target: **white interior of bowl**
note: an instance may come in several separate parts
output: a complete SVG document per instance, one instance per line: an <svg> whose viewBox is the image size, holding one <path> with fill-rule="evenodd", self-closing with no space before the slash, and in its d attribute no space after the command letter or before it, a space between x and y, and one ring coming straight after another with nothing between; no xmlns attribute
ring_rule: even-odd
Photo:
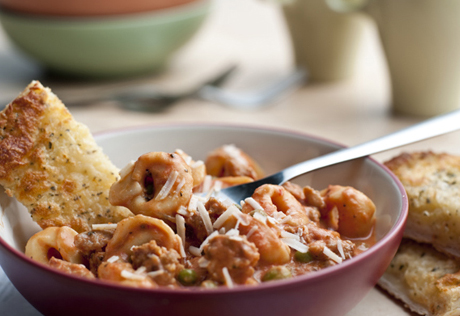
<svg viewBox="0 0 460 316"><path fill-rule="evenodd" d="M111 160L120 168L124 167L130 160L135 160L141 155L147 152L156 151L172 152L177 149L182 149L196 160L204 160L207 152L224 144L233 144L239 147L253 157L264 169L268 175L295 163L341 148L340 146L318 139L304 135L277 130L252 128L248 127L211 125L203 126L197 125L173 126L150 127L110 132L98 135L97 140ZM369 159L363 159L326 168L298 178L294 181L303 185L307 184L317 189L323 189L329 184L350 185L364 192L373 200L377 208L377 219L376 236L378 240L388 233L399 217L403 203L398 185L390 174L378 164ZM33 233L40 229L31 219L26 209L15 200L2 193L0 197L0 235L10 246L22 252L27 241Z"/></svg>

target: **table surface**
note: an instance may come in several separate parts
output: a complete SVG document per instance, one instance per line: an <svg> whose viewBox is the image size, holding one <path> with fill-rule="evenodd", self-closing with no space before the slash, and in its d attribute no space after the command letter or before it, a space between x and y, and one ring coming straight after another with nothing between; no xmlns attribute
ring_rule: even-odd
<svg viewBox="0 0 460 316"><path fill-rule="evenodd" d="M279 97L276 101L257 109L238 109L198 99L187 99L175 104L160 112L152 113L129 111L110 101L96 102L83 105L68 105L69 109L77 120L87 125L95 133L107 130L141 125L186 122L235 122L282 128L324 137L349 146L364 142L400 129L423 120L424 118L394 115L391 110L390 86L386 67L375 27L369 19L354 75L346 80L330 83L309 83ZM226 86L229 90L244 93L260 88L292 70L292 58L289 38L279 8L268 1L216 0L212 13L197 36L176 55L165 72L151 76L106 82L86 82L60 78L51 76L15 48L0 29L0 101L7 105L33 78L50 87L63 101L95 91L108 91L123 86L146 84L169 91L179 91L187 89L231 64L237 63L239 69ZM376 315L411 315L402 305L388 296L378 288L374 288L347 316ZM404 151L424 150L443 151L460 154L460 147L456 145L460 137L460 133L455 132L373 156L380 161L384 161ZM15 290L0 269L0 315L40 315Z"/></svg>

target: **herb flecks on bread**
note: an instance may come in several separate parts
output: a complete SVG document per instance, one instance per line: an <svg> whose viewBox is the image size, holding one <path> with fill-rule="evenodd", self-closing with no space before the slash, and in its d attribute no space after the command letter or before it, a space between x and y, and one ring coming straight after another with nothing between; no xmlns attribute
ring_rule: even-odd
<svg viewBox="0 0 460 316"><path fill-rule="evenodd" d="M437 251L428 244L422 244L405 238L401 244L398 252L384 275L379 281L380 286L396 297L402 300L409 309L422 315L439 316L450 316L459 315L460 305L460 262Z"/></svg>
<svg viewBox="0 0 460 316"><path fill-rule="evenodd" d="M413 311L422 315L437 316L459 316L460 303L460 157L445 153L427 152L404 153L384 163L401 181L406 191L409 202L409 213L404 234L405 237L390 265L383 276L379 281L379 285L400 300Z"/></svg>
<svg viewBox="0 0 460 316"><path fill-rule="evenodd" d="M460 258L460 157L444 153L428 152L405 153L394 158L385 164L401 181L406 190L409 202L409 213L404 236L417 241L432 244L436 249L444 253Z"/></svg>
<svg viewBox="0 0 460 316"><path fill-rule="evenodd" d="M110 206L108 199L108 194L111 184L117 179L118 171L94 140L88 128L82 124L76 122L62 102L48 89L35 80L0 113L0 183L9 195L14 197L28 209L33 219L43 228L54 226L69 226L79 232L89 230L92 224L116 222L133 214L125 208Z"/></svg>

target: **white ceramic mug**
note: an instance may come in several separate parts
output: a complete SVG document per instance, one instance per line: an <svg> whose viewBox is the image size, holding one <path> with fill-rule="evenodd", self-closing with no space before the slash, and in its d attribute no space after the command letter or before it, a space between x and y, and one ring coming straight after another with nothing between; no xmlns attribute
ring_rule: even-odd
<svg viewBox="0 0 460 316"><path fill-rule="evenodd" d="M431 116L454 110L460 107L460 0L326 0L331 7L339 11L354 11L358 9L363 9L376 21L388 65L391 80L392 92L392 107L395 112L412 115Z"/></svg>
<svg viewBox="0 0 460 316"><path fill-rule="evenodd" d="M283 12L291 37L296 65L306 68L309 74L309 81L322 82L344 79L353 75L358 55L358 51L364 31L363 26L368 22L361 14L341 14L331 10L323 0L290 0L283 3Z"/></svg>

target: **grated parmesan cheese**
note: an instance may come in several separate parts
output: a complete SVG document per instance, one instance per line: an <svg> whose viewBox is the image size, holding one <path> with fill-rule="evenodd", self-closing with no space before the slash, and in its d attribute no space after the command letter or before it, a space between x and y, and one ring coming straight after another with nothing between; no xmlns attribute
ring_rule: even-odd
<svg viewBox="0 0 460 316"><path fill-rule="evenodd" d="M221 181L217 180L214 181L213 190L215 192L217 192L221 191L223 183Z"/></svg>
<svg viewBox="0 0 460 316"><path fill-rule="evenodd" d="M267 216L263 214L260 212L256 211L253 216L254 219L258 220L263 223L266 224L267 222Z"/></svg>
<svg viewBox="0 0 460 316"><path fill-rule="evenodd" d="M174 152L180 156L184 160L186 164L190 166L191 161L193 160L191 156L187 155L182 149L176 149Z"/></svg>
<svg viewBox="0 0 460 316"><path fill-rule="evenodd" d="M186 238L185 236L186 234L185 221L184 217L178 214L177 213L175 217L176 219L176 225L177 233L181 239L183 244L185 245Z"/></svg>
<svg viewBox="0 0 460 316"><path fill-rule="evenodd" d="M331 250L327 247L325 245L323 252L329 258L337 263L341 263L342 262L342 258L337 255Z"/></svg>
<svg viewBox="0 0 460 316"><path fill-rule="evenodd" d="M152 271L147 273L148 276L153 278L164 273L165 271L162 269L158 269L160 270Z"/></svg>
<svg viewBox="0 0 460 316"><path fill-rule="evenodd" d="M304 253L308 252L309 248L309 247L302 243L300 241L293 238L281 238L281 241L284 243L288 246L300 252Z"/></svg>
<svg viewBox="0 0 460 316"><path fill-rule="evenodd" d="M243 216L243 214L236 206L237 211L233 214L236 219L237 217L238 222L243 226L248 226L250 223L247 217Z"/></svg>
<svg viewBox="0 0 460 316"><path fill-rule="evenodd" d="M205 192L209 192L211 188L212 181L212 177L210 175L206 175L203 181L202 187L202 191Z"/></svg>
<svg viewBox="0 0 460 316"><path fill-rule="evenodd" d="M292 238L296 240L300 241L300 237L298 235L291 233L288 232L284 230L282 230L281 233L281 237L284 238Z"/></svg>
<svg viewBox="0 0 460 316"><path fill-rule="evenodd" d="M189 252L193 255L197 257L201 256L201 252L200 248L198 248L194 246L190 246L189 248Z"/></svg>
<svg viewBox="0 0 460 316"><path fill-rule="evenodd" d="M238 236L239 234L239 230L235 228L234 228L230 229L230 230L226 232L226 235L231 236Z"/></svg>
<svg viewBox="0 0 460 316"><path fill-rule="evenodd" d="M199 267L203 268L207 268L210 262L210 261L203 257L201 257L198 261L198 263Z"/></svg>
<svg viewBox="0 0 460 316"><path fill-rule="evenodd" d="M180 254L182 258L186 257L184 246L186 241L186 237L185 218L178 214L176 214L176 224L177 234L179 235L181 243L180 248Z"/></svg>
<svg viewBox="0 0 460 316"><path fill-rule="evenodd" d="M145 279L145 276L134 273L127 270L122 270L121 272L121 276L126 279L137 280L141 280Z"/></svg>
<svg viewBox="0 0 460 316"><path fill-rule="evenodd" d="M253 226L246 235L246 239L247 238L249 239L252 234L257 230L257 227L255 226Z"/></svg>
<svg viewBox="0 0 460 316"><path fill-rule="evenodd" d="M215 231L207 237L200 246L200 254L203 251L204 247L208 244L210 240L219 234L217 231Z"/></svg>
<svg viewBox="0 0 460 316"><path fill-rule="evenodd" d="M343 260L347 259L345 257L345 255L343 249L342 241L339 239L337 242L337 248Z"/></svg>
<svg viewBox="0 0 460 316"><path fill-rule="evenodd" d="M133 273L137 274L141 274L145 272L146 272L147 268L145 266L141 266Z"/></svg>
<svg viewBox="0 0 460 316"><path fill-rule="evenodd" d="M182 258L186 258L186 255L184 247L184 243L183 243L181 238L179 239L180 241L180 255Z"/></svg>
<svg viewBox="0 0 460 316"><path fill-rule="evenodd" d="M241 223L239 219L238 219L235 225L234 229L238 230L239 228L240 223Z"/></svg>
<svg viewBox="0 0 460 316"><path fill-rule="evenodd" d="M184 178L182 178L182 179L176 187L176 188L173 193L174 194L178 194L182 188L185 184L186 183L186 179Z"/></svg>
<svg viewBox="0 0 460 316"><path fill-rule="evenodd" d="M94 231L101 230L113 230L117 228L117 224L92 224L92 228Z"/></svg>
<svg viewBox="0 0 460 316"><path fill-rule="evenodd" d="M167 180L163 186L160 191L155 198L155 200L161 200L167 197L169 194L179 174L177 171L173 171L175 172L170 173Z"/></svg>
<svg viewBox="0 0 460 316"><path fill-rule="evenodd" d="M125 178L126 176L132 172L134 168L135 162L136 161L132 160L124 167L119 171L119 175L121 179Z"/></svg>
<svg viewBox="0 0 460 316"><path fill-rule="evenodd" d="M199 167L205 163L201 160L199 160L195 162L194 161L193 165L191 165L192 168L196 168Z"/></svg>
<svg viewBox="0 0 460 316"><path fill-rule="evenodd" d="M204 205L201 201L198 201L197 206L197 208L198 212L202 219L206 229L208 235L210 235L213 231L213 225L210 218L209 214Z"/></svg>
<svg viewBox="0 0 460 316"><path fill-rule="evenodd" d="M250 197L244 200L244 202L249 204L254 210L264 210L263 208L254 198Z"/></svg>
<svg viewBox="0 0 460 316"><path fill-rule="evenodd" d="M275 217L267 216L267 218L268 222L269 222L274 225L279 224L279 221L274 218Z"/></svg>
<svg viewBox="0 0 460 316"><path fill-rule="evenodd" d="M288 216L284 216L281 220L280 223L283 224L284 224L292 220L292 219L291 215L286 215Z"/></svg>
<svg viewBox="0 0 460 316"><path fill-rule="evenodd" d="M189 212L194 213L197 208L198 200L199 202L199 197L197 195L193 194L191 197L190 201L188 205L188 208Z"/></svg>
<svg viewBox="0 0 460 316"><path fill-rule="evenodd" d="M192 161L192 157L191 156L187 156L185 159L185 163L190 166L190 165Z"/></svg>
<svg viewBox="0 0 460 316"><path fill-rule="evenodd" d="M107 261L107 262L112 263L113 263L119 260L120 258L120 257L115 255L115 256L110 257Z"/></svg>
<svg viewBox="0 0 460 316"><path fill-rule="evenodd" d="M189 250L192 255L197 256L201 256L202 252L204 248L209 242L211 239L218 235L219 235L219 231L215 231L209 235L202 243L199 248L192 246L189 247Z"/></svg>
<svg viewBox="0 0 460 316"><path fill-rule="evenodd" d="M220 215L214 223L213 226L213 228L218 229L227 221L227 219L231 217L234 213L235 212L239 212L239 211L236 206L232 205L233 206L228 207L225 212Z"/></svg>
<svg viewBox="0 0 460 316"><path fill-rule="evenodd" d="M227 208L235 204L234 203L234 202L228 198L224 198L226 199L221 200L223 199L219 199L220 202Z"/></svg>
<svg viewBox="0 0 460 316"><path fill-rule="evenodd" d="M234 285L228 270L227 267L223 267L225 268L222 268L222 272L224 277L226 286L230 288L233 288Z"/></svg>
<svg viewBox="0 0 460 316"><path fill-rule="evenodd" d="M181 205L177 211L177 215L178 214L182 216L189 216L189 213L186 207L182 205Z"/></svg>
<svg viewBox="0 0 460 316"><path fill-rule="evenodd" d="M362 251L364 251L368 250L368 246L365 244L363 243L356 248Z"/></svg>

